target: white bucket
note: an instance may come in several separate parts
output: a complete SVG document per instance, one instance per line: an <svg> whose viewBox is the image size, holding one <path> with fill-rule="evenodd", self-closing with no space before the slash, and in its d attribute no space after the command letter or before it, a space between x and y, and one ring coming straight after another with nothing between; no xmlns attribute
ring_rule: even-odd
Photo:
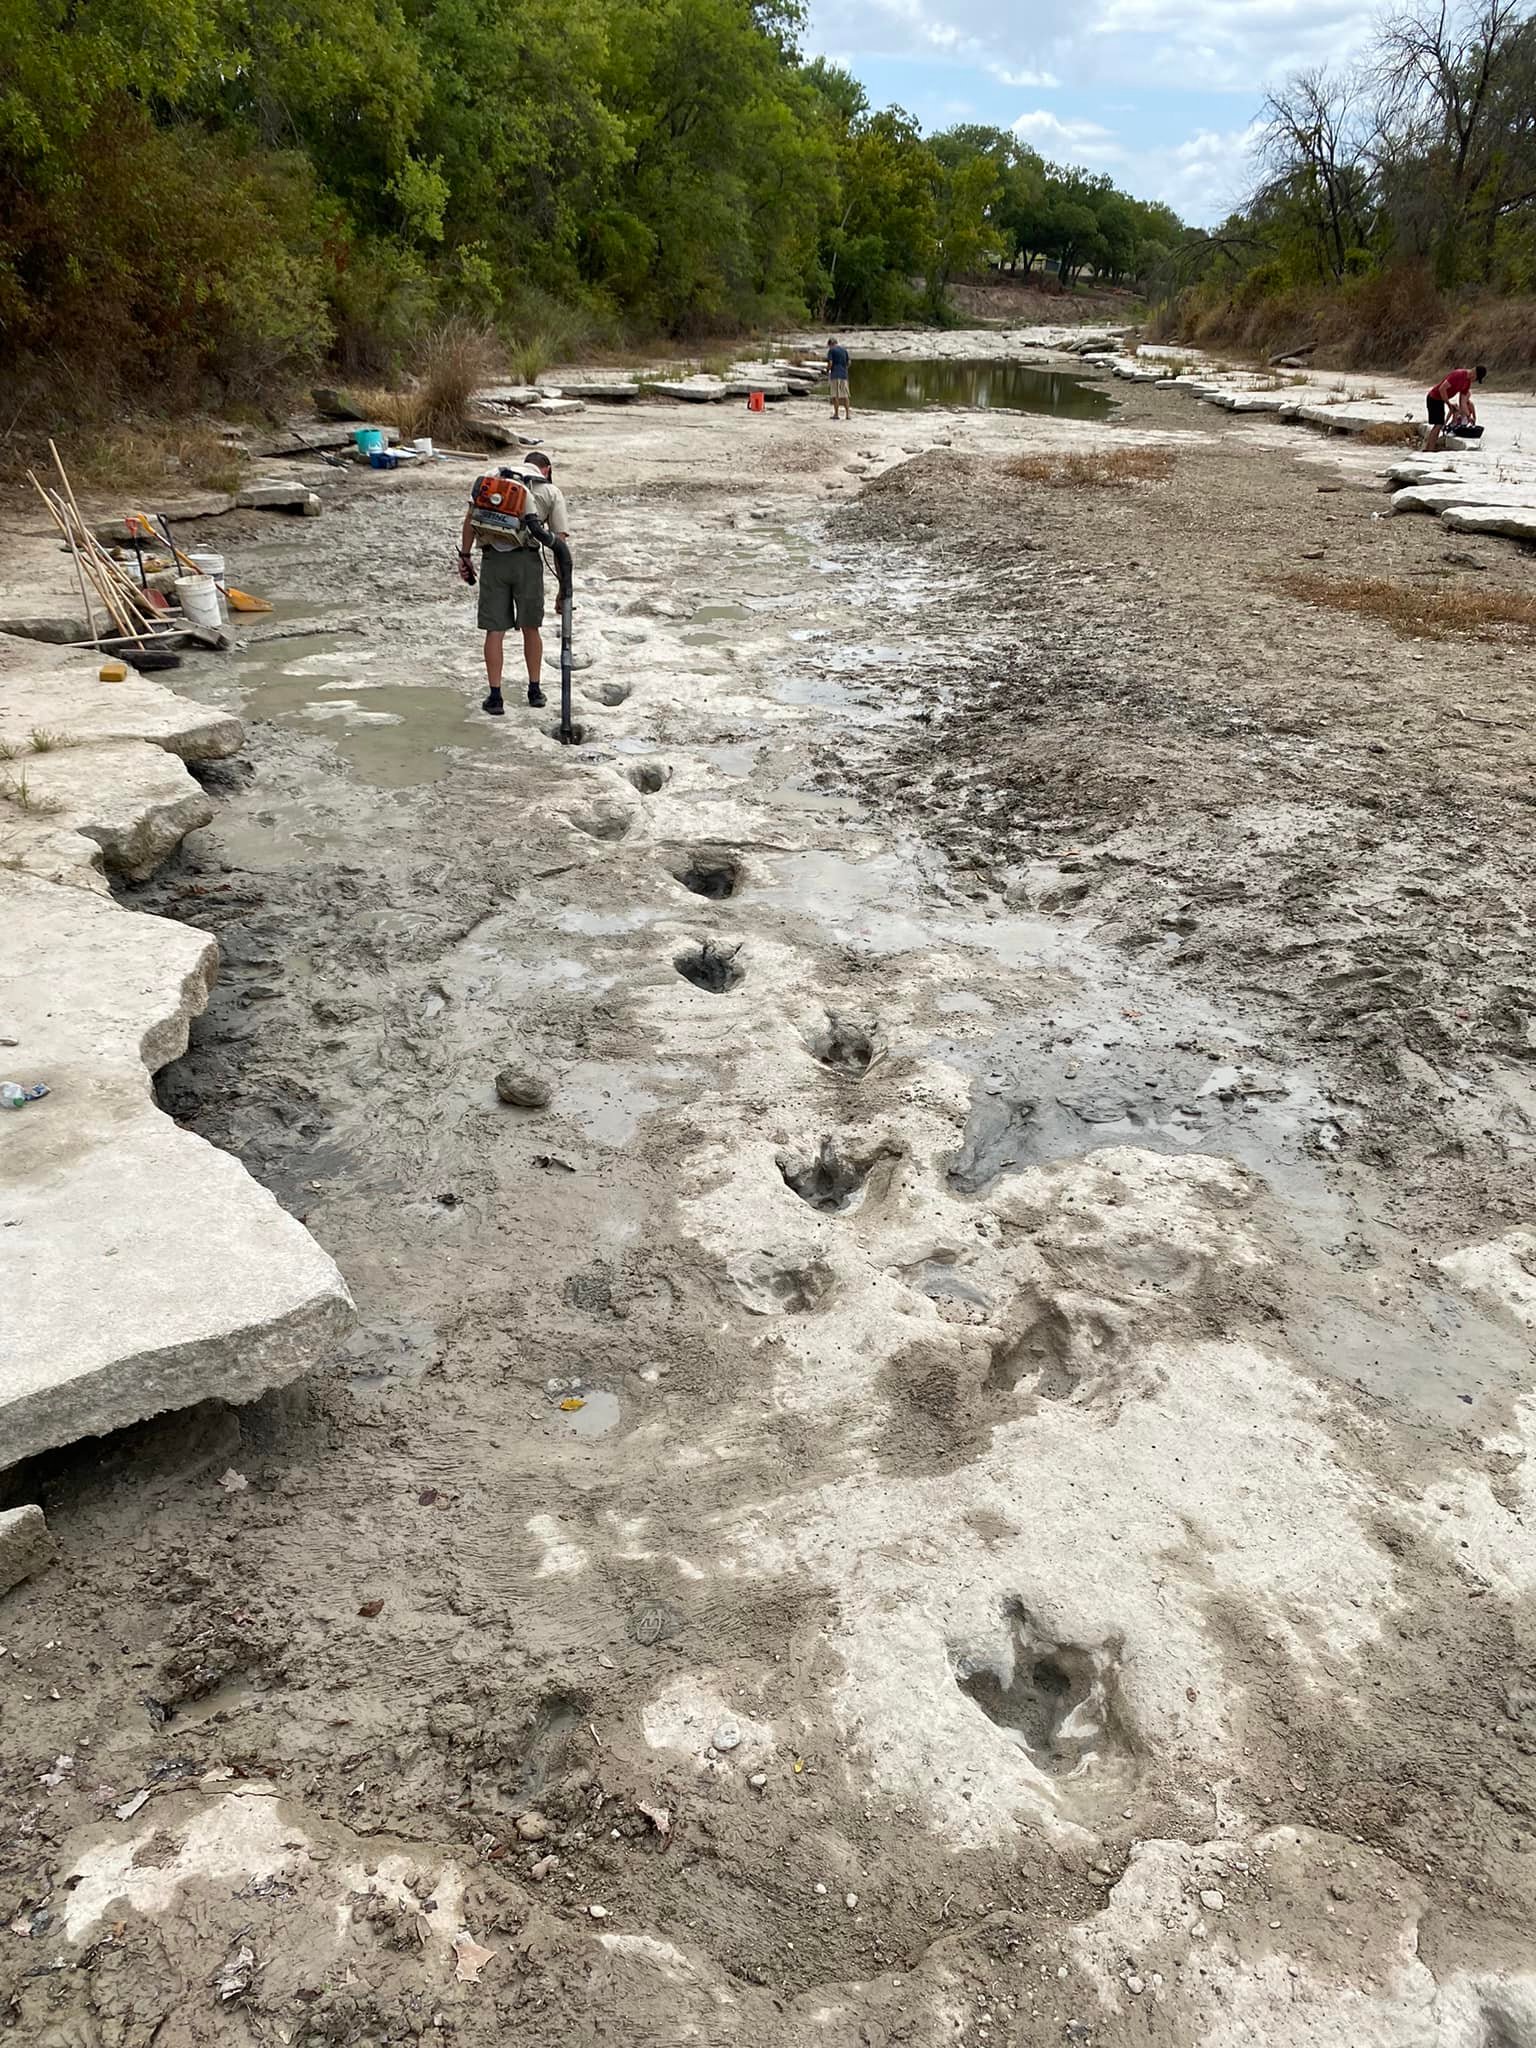
<svg viewBox="0 0 1536 2048"><path fill-rule="evenodd" d="M225 575L225 558L220 554L209 552L191 552L186 559L203 575L222 581Z"/></svg>
<svg viewBox="0 0 1536 2048"><path fill-rule="evenodd" d="M178 577L175 582L176 594L188 623L206 630L217 631L222 622L217 588L211 577L199 574L190 576Z"/></svg>
<svg viewBox="0 0 1536 2048"><path fill-rule="evenodd" d="M416 453L429 457L434 454L432 437L419 437L414 440L413 445Z"/></svg>

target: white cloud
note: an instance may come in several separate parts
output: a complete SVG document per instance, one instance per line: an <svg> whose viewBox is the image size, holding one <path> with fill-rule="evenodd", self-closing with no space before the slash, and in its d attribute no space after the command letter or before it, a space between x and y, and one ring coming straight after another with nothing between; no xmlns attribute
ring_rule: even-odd
<svg viewBox="0 0 1536 2048"><path fill-rule="evenodd" d="M998 7L995 0L841 0L834 18L838 40L871 57L908 58L939 53L974 64L1019 89L1153 84L1189 92L1234 92L1256 97L1267 82L1301 66L1348 57L1366 42L1376 10L1373 0L1087 0L1072 10Z"/></svg>
<svg viewBox="0 0 1536 2048"><path fill-rule="evenodd" d="M1012 130L1020 139L1049 159L1103 167L1125 159L1127 152L1110 130L1088 120L1064 120L1048 110L1039 109L1021 115L1011 124Z"/></svg>
<svg viewBox="0 0 1536 2048"><path fill-rule="evenodd" d="M1087 119L1062 119L1048 110L1037 109L1019 116L1011 125L1014 134L1051 161L1111 172L1117 184L1138 197L1168 203L1184 220L1205 221L1223 216L1241 202L1252 182L1251 153L1261 127L1257 122L1229 131L1202 130L1182 143L1167 147L1135 146L1122 134Z"/></svg>

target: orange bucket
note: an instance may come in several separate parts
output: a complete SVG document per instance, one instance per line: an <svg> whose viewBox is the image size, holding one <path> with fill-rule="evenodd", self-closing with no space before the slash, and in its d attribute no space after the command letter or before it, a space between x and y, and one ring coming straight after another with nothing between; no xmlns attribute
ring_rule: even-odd
<svg viewBox="0 0 1536 2048"><path fill-rule="evenodd" d="M763 412L765 408L765 400L764 393L759 390L750 391L747 400L747 410L754 412Z"/></svg>

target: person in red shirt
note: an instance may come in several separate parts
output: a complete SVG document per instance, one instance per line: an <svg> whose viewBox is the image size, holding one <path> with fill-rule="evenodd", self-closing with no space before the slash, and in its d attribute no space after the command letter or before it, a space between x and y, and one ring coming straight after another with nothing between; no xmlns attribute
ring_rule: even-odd
<svg viewBox="0 0 1536 2048"><path fill-rule="evenodd" d="M1479 364L1474 371L1456 367L1426 394L1429 429L1425 444L1426 450L1436 450L1443 446L1449 405L1451 416L1471 424L1477 419L1470 393L1474 379L1479 384L1485 379L1486 367Z"/></svg>

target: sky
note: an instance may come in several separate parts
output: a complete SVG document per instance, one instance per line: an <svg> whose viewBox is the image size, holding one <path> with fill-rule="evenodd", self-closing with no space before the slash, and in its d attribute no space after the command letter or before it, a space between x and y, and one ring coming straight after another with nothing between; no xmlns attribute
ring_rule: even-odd
<svg viewBox="0 0 1536 2048"><path fill-rule="evenodd" d="M1253 182L1250 153L1266 87L1298 69L1348 58L1364 47L1376 10L1369 0L1078 0L1054 8L1030 0L814 0L804 50L844 65L861 80L874 107L900 104L930 131L970 120L1011 129L1048 159L1102 171L1136 197L1165 201L1191 224L1212 224L1238 204Z"/></svg>

